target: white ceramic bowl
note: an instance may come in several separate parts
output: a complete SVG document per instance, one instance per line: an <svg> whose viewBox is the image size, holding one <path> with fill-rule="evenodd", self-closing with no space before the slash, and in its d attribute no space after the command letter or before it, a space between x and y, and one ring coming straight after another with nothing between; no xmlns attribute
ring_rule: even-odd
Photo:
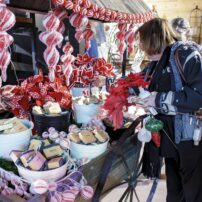
<svg viewBox="0 0 202 202"><path fill-rule="evenodd" d="M28 129L24 131L16 133L8 134L4 134L0 135L0 157L9 160L11 160L9 156L10 152L13 150L19 150L24 151L28 148L32 133L33 125L34 127L33 122L23 119L21 120L24 125L27 126Z"/></svg>
<svg viewBox="0 0 202 202"><path fill-rule="evenodd" d="M90 122L93 117L97 115L100 107L100 104L94 104L84 105L86 104L80 105L76 103L73 103L73 107L74 113L75 121L80 124L86 124Z"/></svg>
<svg viewBox="0 0 202 202"><path fill-rule="evenodd" d="M28 169L21 166L17 166L18 171L20 176L27 180L31 183L37 180L38 179L45 180L49 182L54 182L60 179L66 175L68 166L68 160L64 165L58 168L50 170L42 171L33 171Z"/></svg>
<svg viewBox="0 0 202 202"><path fill-rule="evenodd" d="M91 159L95 158L104 153L107 149L108 144L109 140L109 136L107 135L108 136L108 140L106 142L97 144L87 145L83 144L75 143L71 141L70 146L71 156L76 159L80 159L86 157L90 159Z"/></svg>

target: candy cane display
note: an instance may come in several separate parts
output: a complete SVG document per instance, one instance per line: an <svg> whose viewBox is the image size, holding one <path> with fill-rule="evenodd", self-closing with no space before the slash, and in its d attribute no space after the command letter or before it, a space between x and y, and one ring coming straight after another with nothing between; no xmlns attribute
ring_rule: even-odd
<svg viewBox="0 0 202 202"><path fill-rule="evenodd" d="M9 54L8 48L13 42L13 37L6 32L7 31L13 27L16 21L15 19L15 15L8 9L6 7L5 0L1 0L0 3L0 43L0 61L1 77L0 81L2 82L3 81L5 82L7 80L7 76L6 71L11 59L10 52Z"/></svg>
<svg viewBox="0 0 202 202"><path fill-rule="evenodd" d="M73 48L69 42L67 42L63 48L64 55L61 56L62 68L63 74L65 75L66 81L66 85L69 86L70 84L70 78L72 74L73 71L72 64L75 60L75 57L72 55L70 54L73 52Z"/></svg>
<svg viewBox="0 0 202 202"><path fill-rule="evenodd" d="M47 65L48 65L49 73L49 78L51 82L53 82L55 78L55 69L57 64L59 60L59 53L57 49L56 50L56 46L60 46L61 42L62 42L63 38L62 34L59 32L63 32L64 27L61 27L61 23L60 19L64 19L65 16L63 12L61 15L60 10L58 13L58 10L53 10L55 11L50 11L45 17L43 21L43 26L45 27L46 31L41 33L39 36L40 41L46 45L47 47L45 51L44 52L44 59ZM60 3L60 1L56 1L59 3Z"/></svg>
<svg viewBox="0 0 202 202"><path fill-rule="evenodd" d="M76 40L80 43L81 41L84 37L83 32L86 27L88 23L88 18L86 16L76 13L72 13L69 17L70 24L74 27L76 28L76 32L75 36Z"/></svg>
<svg viewBox="0 0 202 202"><path fill-rule="evenodd" d="M128 45L128 50L129 54L133 52L134 51L135 37L135 28L133 24L131 24L128 31L125 33L125 39Z"/></svg>
<svg viewBox="0 0 202 202"><path fill-rule="evenodd" d="M119 33L118 31L117 36L117 37L119 41L118 48L118 50L121 56L122 56L127 46L126 45L125 40L125 36L127 28L127 24L123 23L122 23L118 24ZM121 14L116 17L122 16L122 13L119 13ZM121 59L122 61L122 58Z"/></svg>

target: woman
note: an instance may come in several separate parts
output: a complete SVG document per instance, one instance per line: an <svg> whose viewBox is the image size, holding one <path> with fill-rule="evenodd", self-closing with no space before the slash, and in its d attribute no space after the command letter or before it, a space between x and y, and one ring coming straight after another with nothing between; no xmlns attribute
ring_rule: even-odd
<svg viewBox="0 0 202 202"><path fill-rule="evenodd" d="M140 38L140 47L150 59L156 61L156 65L149 69L149 74L152 78L150 83L149 90L153 93L150 97L144 100L144 106L149 107L151 106L156 108L158 112L157 118L164 122L164 130L161 131L161 138L160 155L165 158L167 181L167 202L202 202L202 142L196 147L193 142L193 132L196 120L192 116L202 105L202 70L201 57L194 45L183 44L183 42L176 42L176 37L171 28L166 20L158 18L156 18L140 26L138 31ZM182 65L183 69L180 75L178 65ZM177 64L176 57L178 58L179 64Z"/></svg>
<svg viewBox="0 0 202 202"><path fill-rule="evenodd" d="M176 35L180 37L178 38L181 39L183 41L187 41L191 40L192 34L192 33L189 22L186 19L179 17L175 18L171 21L171 23L172 27Z"/></svg>

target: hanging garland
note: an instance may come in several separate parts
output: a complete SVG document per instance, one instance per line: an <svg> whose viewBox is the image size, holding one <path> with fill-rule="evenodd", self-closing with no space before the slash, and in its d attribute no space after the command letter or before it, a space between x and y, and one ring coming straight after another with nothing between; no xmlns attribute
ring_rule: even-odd
<svg viewBox="0 0 202 202"><path fill-rule="evenodd" d="M55 5L58 6L63 6L68 10L72 10L76 13L78 13L85 16L108 22L112 22L123 23L132 24L143 23L149 20L153 17L152 11L150 11L143 13L139 13L135 14L125 13L109 9L110 8L104 8L92 3L88 0L52 0Z"/></svg>

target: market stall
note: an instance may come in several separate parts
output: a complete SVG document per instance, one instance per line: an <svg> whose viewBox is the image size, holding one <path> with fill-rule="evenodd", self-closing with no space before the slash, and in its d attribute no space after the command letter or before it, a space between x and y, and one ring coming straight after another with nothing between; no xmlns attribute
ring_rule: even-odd
<svg viewBox="0 0 202 202"><path fill-rule="evenodd" d="M106 184L105 190L109 189L130 175L129 169L134 175L130 180L137 181L139 152L141 145L133 135L136 127L143 119L136 116L132 118L138 118L133 124L131 119L126 121L122 109L128 109L130 105L128 100L129 90L133 87L139 88L141 94L139 98L147 93L143 88L149 84L138 74L131 74L125 79L118 79L109 93L95 84L96 80L116 77L113 66L103 58L96 58L87 54L73 55L74 47L64 36L66 29L66 19L75 30L75 37L78 43L84 42L86 50L90 49L94 35L89 18L104 22L117 22L119 30L117 36L119 41L118 50L124 65L126 54L133 50L135 38L135 24L143 23L152 18L152 14L144 2L140 1L120 3L118 7L117 0L108 4L108 1L93 1L85 0L71 1L67 0L57 1L10 1L7 7L3 0L0 5L0 14L4 20L0 23L0 37L5 40L0 45L0 54L2 54L0 65L1 72L0 107L1 112L9 112L13 114L11 118L4 117L0 122L0 156L2 161L0 171L0 192L3 198L15 194L31 202L32 200L43 201L44 197L50 201L75 201L80 196L84 200L90 200L94 195L93 201L99 200L108 172L111 178ZM28 11L34 13L45 13L43 24L44 30L39 35L39 40L46 46L43 55L48 71L48 76L41 70L35 71L36 75L28 77L17 85L1 85L8 79L7 68L12 59L8 48L13 42L13 37L5 32L15 25L15 15L7 8L16 11ZM113 142L113 129L119 132L121 137L113 147L109 142ZM120 146L124 146L123 155L117 150ZM122 161L127 168L121 167ZM113 177L117 171L119 177ZM101 120L105 119L105 125ZM7 171L14 171L14 174Z"/></svg>

